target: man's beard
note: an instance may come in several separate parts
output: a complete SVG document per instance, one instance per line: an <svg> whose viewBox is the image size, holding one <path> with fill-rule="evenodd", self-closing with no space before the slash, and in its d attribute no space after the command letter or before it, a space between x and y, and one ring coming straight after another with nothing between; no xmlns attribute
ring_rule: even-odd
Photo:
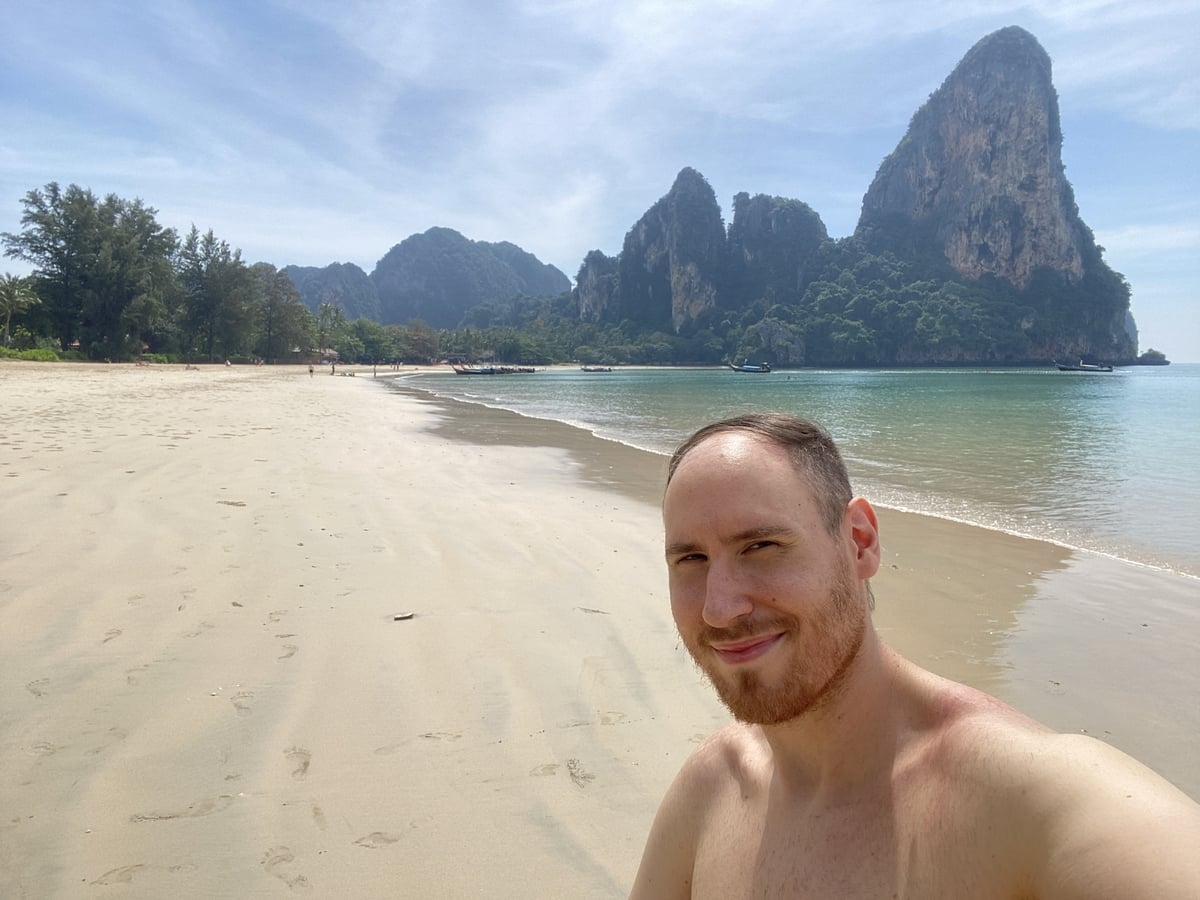
<svg viewBox="0 0 1200 900"><path fill-rule="evenodd" d="M767 620L749 621L728 629L706 628L691 641L684 639L690 654L713 685L721 701L740 722L763 725L774 725L794 719L820 704L836 693L860 648L866 631L867 611L857 596L847 567L842 568L831 587L830 603L820 620L808 620L807 626L796 616L779 612ZM748 666L731 671L720 660L710 643L736 640L756 634L782 632L780 645L774 651L790 652L792 656L778 683L766 683L757 671ZM807 644L808 657L801 656L800 643Z"/></svg>

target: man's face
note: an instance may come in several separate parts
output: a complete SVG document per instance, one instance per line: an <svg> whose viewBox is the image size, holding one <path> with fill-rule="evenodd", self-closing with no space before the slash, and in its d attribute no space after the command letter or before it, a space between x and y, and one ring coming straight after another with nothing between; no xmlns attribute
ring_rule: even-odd
<svg viewBox="0 0 1200 900"><path fill-rule="evenodd" d="M797 473L784 450L755 436L737 432L716 435L693 449L680 464L665 494L663 509L672 611L683 642L735 717L749 723L776 724L799 716L834 690L861 646L868 615L863 584L854 576L854 543L846 534L831 535L826 528L806 478Z"/></svg>

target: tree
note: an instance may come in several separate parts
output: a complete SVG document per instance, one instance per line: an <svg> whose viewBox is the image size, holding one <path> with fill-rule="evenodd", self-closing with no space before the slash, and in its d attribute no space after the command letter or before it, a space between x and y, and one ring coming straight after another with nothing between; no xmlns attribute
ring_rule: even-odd
<svg viewBox="0 0 1200 900"><path fill-rule="evenodd" d="M326 350L333 348L342 336L347 324L344 312L341 308L328 303L322 303L318 308L316 318L318 349L323 355Z"/></svg>
<svg viewBox="0 0 1200 900"><path fill-rule="evenodd" d="M174 289L170 260L176 245L176 233L157 224L156 211L137 200L127 201L110 194L101 202L89 191L72 184L63 190L53 181L40 190L31 190L23 199L22 232L0 236L6 255L32 263L37 293L42 297L49 328L66 348L77 338L90 355L107 357L140 352L140 339L166 317L165 297Z"/></svg>
<svg viewBox="0 0 1200 900"><path fill-rule="evenodd" d="M72 185L62 190L56 182L50 182L41 190L30 190L21 201L24 208L21 219L22 231L18 234L5 233L0 236L6 255L32 264L38 293L42 300L49 327L65 349L78 337L87 273L95 256L99 227L96 197L88 190Z"/></svg>
<svg viewBox="0 0 1200 900"><path fill-rule="evenodd" d="M242 261L239 250L231 250L226 241L216 239L211 229L201 237L194 224L182 245L177 262L178 274L183 292L183 314L189 349L198 350L211 361L220 356L226 357L239 355L248 346L250 335L252 279L248 269Z"/></svg>
<svg viewBox="0 0 1200 900"><path fill-rule="evenodd" d="M26 279L7 273L0 280L0 311L4 316L3 344L7 347L11 343L10 330L11 319L14 313L20 313L25 309L40 303L40 298L29 286Z"/></svg>
<svg viewBox="0 0 1200 900"><path fill-rule="evenodd" d="M155 210L144 205L140 199L127 201L110 194L97 206L97 240L94 257L87 272L81 307L81 340L91 355L109 357L141 354L143 340L167 315L165 297L173 289L174 275L171 262L177 243L175 232L158 224Z"/></svg>
<svg viewBox="0 0 1200 900"><path fill-rule="evenodd" d="M395 331L366 318L359 318L350 323L350 330L357 339L362 349L359 361L375 363L394 359L399 355Z"/></svg>
<svg viewBox="0 0 1200 900"><path fill-rule="evenodd" d="M258 332L254 350L265 360L274 361L290 353L294 347L307 352L311 347L315 323L311 314L305 306L292 278L283 270L278 270L270 263L257 263L249 269L253 277L252 302Z"/></svg>

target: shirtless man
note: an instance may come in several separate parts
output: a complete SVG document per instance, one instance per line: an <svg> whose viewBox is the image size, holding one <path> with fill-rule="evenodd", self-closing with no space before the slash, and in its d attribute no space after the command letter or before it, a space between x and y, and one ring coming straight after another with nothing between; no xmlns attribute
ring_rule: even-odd
<svg viewBox="0 0 1200 900"><path fill-rule="evenodd" d="M684 643L737 721L710 736L687 760L659 806L631 898L946 898L976 900L995 898L1200 898L1200 805L1125 754L1089 737L1054 733L994 698L921 669L884 645L872 626L869 582L880 565L879 528L868 501L853 497L842 460L828 434L812 423L786 415L751 415L705 426L681 446L671 459L663 509L672 612Z"/></svg>

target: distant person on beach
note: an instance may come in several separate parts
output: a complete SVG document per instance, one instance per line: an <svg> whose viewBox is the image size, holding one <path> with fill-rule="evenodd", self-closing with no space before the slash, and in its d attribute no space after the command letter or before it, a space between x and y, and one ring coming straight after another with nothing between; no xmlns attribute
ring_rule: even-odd
<svg viewBox="0 0 1200 900"><path fill-rule="evenodd" d="M881 565L880 532L869 501L853 497L843 461L830 436L818 425L789 415L745 415L705 426L680 445L669 462L663 514L671 606L680 637L737 721L712 734L688 757L657 811L631 898L865 897L960 898L1199 898L1200 894L1200 806L1146 767L1106 744L1079 734L1058 734L986 694L923 670L886 646L872 627L870 579Z"/></svg>
<svg viewBox="0 0 1200 900"><path fill-rule="evenodd" d="M308 367L308 372L310 376L310 378L312 378L314 374L314 366L310 363Z"/></svg>

